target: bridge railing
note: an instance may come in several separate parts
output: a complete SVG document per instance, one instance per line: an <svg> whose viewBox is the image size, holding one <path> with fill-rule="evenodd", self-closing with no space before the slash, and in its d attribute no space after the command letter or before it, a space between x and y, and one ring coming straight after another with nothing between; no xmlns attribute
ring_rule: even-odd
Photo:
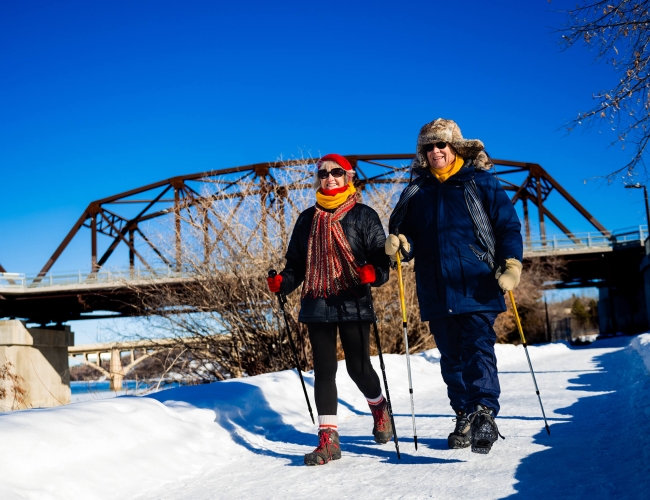
<svg viewBox="0 0 650 500"><path fill-rule="evenodd" d="M11 273L5 272L0 274L0 287L5 288L20 288L25 287L26 283L26 277L24 273Z"/></svg>
<svg viewBox="0 0 650 500"><path fill-rule="evenodd" d="M170 268L163 268L143 269L139 268L122 270L101 270L95 273L79 271L72 273L53 274L49 273L39 278L38 275L28 275L21 273L0 273L0 289L37 289L56 286L85 285L118 284L124 282L190 278L192 274L185 270L175 271ZM642 245L648 237L648 227L644 225L617 230L613 232L611 237L606 237L601 232L579 233L574 234L572 238L562 235L551 236L544 240L535 240L524 244L524 252L529 253L576 251L588 249L610 248L615 244L638 241Z"/></svg>
<svg viewBox="0 0 650 500"><path fill-rule="evenodd" d="M613 232L611 237L605 236L601 232L575 233L572 238L565 235L554 235L542 240L534 240L524 244L524 251L533 253L536 252L562 251L604 248L611 247L615 244L638 241L642 244L648 237L648 230L647 226L643 225L621 229Z"/></svg>
<svg viewBox="0 0 650 500"><path fill-rule="evenodd" d="M556 235L550 236L543 240L534 240L524 244L524 252L542 252L568 250L575 250L593 248L611 247L612 243L611 238L605 236L600 233L586 233L582 234L575 234L573 239L563 235L560 236Z"/></svg>
<svg viewBox="0 0 650 500"><path fill-rule="evenodd" d="M648 225L639 225L617 230L613 232L613 237L616 243L620 243L632 241L641 241L642 243L649 237L648 230Z"/></svg>
<svg viewBox="0 0 650 500"><path fill-rule="evenodd" d="M185 271L178 272L168 268L153 268L152 270L136 268L132 270L102 270L96 273L79 271L70 273L56 274L49 273L39 278L38 275L28 275L21 273L0 273L0 288L11 289L25 289L42 288L56 286L108 284L157 279L172 279L187 278L191 275Z"/></svg>

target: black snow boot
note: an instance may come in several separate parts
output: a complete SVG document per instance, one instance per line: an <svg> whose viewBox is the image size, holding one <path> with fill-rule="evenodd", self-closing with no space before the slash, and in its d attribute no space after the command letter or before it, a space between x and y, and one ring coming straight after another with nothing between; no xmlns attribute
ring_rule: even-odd
<svg viewBox="0 0 650 500"><path fill-rule="evenodd" d="M470 428L471 426L467 416L466 412L461 410L456 412L456 420L455 418L456 425L454 431L448 435L448 447L451 449L460 449L468 447L470 444Z"/></svg>
<svg viewBox="0 0 650 500"><path fill-rule="evenodd" d="M494 414L492 409L479 404L477 404L474 412L468 415L468 419L470 423L471 427L470 433L471 437L471 451L475 453L484 454L488 454L493 444L499 437L505 439L499 432L498 428L494 419Z"/></svg>
<svg viewBox="0 0 650 500"><path fill-rule="evenodd" d="M304 456L304 463L307 465L323 465L332 460L336 460L341 458L341 453L339 441L339 435L337 431L332 429L320 429L318 434L319 440L319 444L313 452L309 453Z"/></svg>
<svg viewBox="0 0 650 500"><path fill-rule="evenodd" d="M374 420L373 432L374 439L377 443L382 444L389 442L393 435L393 431L390 418L388 411L388 404L385 398L383 401L376 405L369 404L370 409Z"/></svg>

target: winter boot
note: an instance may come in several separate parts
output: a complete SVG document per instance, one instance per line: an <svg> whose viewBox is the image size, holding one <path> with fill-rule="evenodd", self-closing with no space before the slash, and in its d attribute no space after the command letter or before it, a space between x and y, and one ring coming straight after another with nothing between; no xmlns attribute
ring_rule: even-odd
<svg viewBox="0 0 650 500"><path fill-rule="evenodd" d="M393 435L393 431L390 418L388 411L388 404L385 398L377 405L369 404L369 405L374 421L373 431L372 431L375 441L380 444L384 444L390 441Z"/></svg>
<svg viewBox="0 0 650 500"><path fill-rule="evenodd" d="M339 441L339 435L337 431L329 428L324 428L319 430L318 436L319 438L319 444L313 452L309 453L304 456L304 463L307 465L323 465L332 460L336 460L341 458L341 453Z"/></svg>
<svg viewBox="0 0 650 500"><path fill-rule="evenodd" d="M451 449L460 449L468 447L470 444L470 430L471 426L467 416L466 412L461 410L456 412L456 416L455 420L456 424L454 431L448 435L448 447Z"/></svg>
<svg viewBox="0 0 650 500"><path fill-rule="evenodd" d="M488 454L493 444L499 437L505 439L499 432L498 428L494 419L494 414L491 409L479 404L475 406L475 411L467 416L471 426L470 434L471 436L471 451L475 453L484 454Z"/></svg>

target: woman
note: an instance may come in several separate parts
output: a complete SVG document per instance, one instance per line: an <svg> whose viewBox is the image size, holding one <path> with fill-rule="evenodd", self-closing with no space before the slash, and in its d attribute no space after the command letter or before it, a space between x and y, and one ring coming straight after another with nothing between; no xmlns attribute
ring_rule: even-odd
<svg viewBox="0 0 650 500"><path fill-rule="evenodd" d="M337 154L327 154L317 163L316 204L301 213L296 222L286 255L286 268L274 278L267 278L270 292L289 294L302 283L301 306L299 320L307 325L313 354L315 399L319 424L319 444L313 452L305 455L304 462L308 465L321 465L341 457L337 421L337 389L335 379L337 367L336 339L338 330L345 355L347 372L367 399L374 421L373 433L376 443L387 443L393 433L378 376L371 365L369 355L369 339L370 325L375 319L368 286L380 286L388 280L389 260L384 251L385 234L377 213L369 207L359 203L353 181L355 173L347 159Z"/></svg>
<svg viewBox="0 0 650 500"><path fill-rule="evenodd" d="M448 448L463 448L472 445L472 452L487 454L499 434L494 418L498 414L500 389L494 347L496 336L493 325L497 315L506 310L503 294L519 284L523 248L520 222L511 202L495 176L488 174L491 164L481 141L464 139L457 124L451 120L438 119L422 127L417 141L417 155L412 166L414 179L404 191L391 216L389 237L386 243L386 253L393 258L399 248L405 260L415 258L416 286L422 321L428 321L441 355L441 371L456 418L456 428L448 437Z"/></svg>

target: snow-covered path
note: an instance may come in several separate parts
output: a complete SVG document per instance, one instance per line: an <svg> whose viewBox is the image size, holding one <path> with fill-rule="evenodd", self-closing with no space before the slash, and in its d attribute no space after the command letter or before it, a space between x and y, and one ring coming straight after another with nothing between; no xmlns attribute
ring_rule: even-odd
<svg viewBox="0 0 650 500"><path fill-rule="evenodd" d="M506 439L497 442L488 457L446 448L446 437L454 425L439 370L437 349L411 357L419 448L414 450L404 356L385 355L402 456L398 462L393 443L379 446L371 438L372 421L364 399L348 377L342 364L339 369L339 425L343 458L320 468L302 466L302 456L316 445L316 430L309 418L296 371L290 371L208 385L168 390L146 398L128 397L74 404L63 408L0 415L0 499L154 499L361 498L438 498L606 499L645 498L650 490L650 452L644 440L650 433L650 333L633 338L625 337L598 341L590 346L570 349L565 343L529 347L552 435L547 435L522 347L497 345L502 394L499 427ZM305 375L308 385L314 381L310 373Z"/></svg>

